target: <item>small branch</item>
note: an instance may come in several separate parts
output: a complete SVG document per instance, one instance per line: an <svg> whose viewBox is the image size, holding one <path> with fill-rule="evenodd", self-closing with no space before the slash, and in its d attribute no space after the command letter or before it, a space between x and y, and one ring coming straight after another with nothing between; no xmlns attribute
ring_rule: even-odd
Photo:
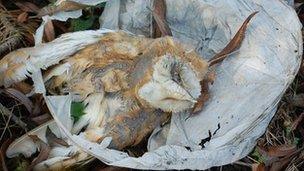
<svg viewBox="0 0 304 171"><path fill-rule="evenodd" d="M11 117L12 120L21 127L25 130L27 130L27 124L25 123L19 118L13 114L13 113L0 103L0 112L4 115L8 117Z"/></svg>

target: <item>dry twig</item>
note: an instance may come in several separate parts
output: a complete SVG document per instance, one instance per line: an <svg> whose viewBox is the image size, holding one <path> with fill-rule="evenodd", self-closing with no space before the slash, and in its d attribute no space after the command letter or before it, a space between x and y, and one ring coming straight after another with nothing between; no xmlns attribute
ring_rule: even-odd
<svg viewBox="0 0 304 171"><path fill-rule="evenodd" d="M13 114L13 113L0 103L0 112L4 115L11 118L13 121L25 130L27 130L27 124L25 123L19 118Z"/></svg>

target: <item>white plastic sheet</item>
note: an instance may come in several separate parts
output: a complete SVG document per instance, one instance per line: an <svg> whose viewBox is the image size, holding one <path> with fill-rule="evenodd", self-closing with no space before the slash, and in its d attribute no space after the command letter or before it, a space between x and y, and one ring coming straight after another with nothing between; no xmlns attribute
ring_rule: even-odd
<svg viewBox="0 0 304 171"><path fill-rule="evenodd" d="M231 1L221 0L216 1L210 0L167 0L167 21L175 37L187 43L192 44L203 57L209 58L221 50L234 35L246 17L254 11L260 11L250 23L246 33L246 37L239 51L232 55L216 68L216 81L210 88L211 96L203 111L198 115L188 118L188 114L182 113L173 115L170 126L168 125L159 132L155 131L149 142L148 148L152 152L146 153L141 159L128 158L112 164L127 167L151 169L204 169L233 162L247 155L255 145L257 138L263 134L275 112L278 102L298 71L302 53L302 46L301 25L294 10L283 1L273 0L264 1L260 0L235 0ZM120 12L119 27L126 29L134 33L149 35L151 24L151 1L126 1L119 7L126 10ZM211 139L203 144L201 142L209 137L209 130L211 134ZM193 151L188 151L185 147L189 147Z"/></svg>
<svg viewBox="0 0 304 171"><path fill-rule="evenodd" d="M286 1L287 4L293 7L295 4L294 0L283 0Z"/></svg>

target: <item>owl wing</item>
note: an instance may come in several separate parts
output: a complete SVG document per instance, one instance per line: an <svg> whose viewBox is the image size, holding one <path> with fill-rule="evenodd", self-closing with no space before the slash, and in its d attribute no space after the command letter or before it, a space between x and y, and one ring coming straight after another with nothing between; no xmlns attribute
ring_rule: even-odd
<svg viewBox="0 0 304 171"><path fill-rule="evenodd" d="M60 61L69 57L73 54L77 52L85 47L90 44L93 44L99 41L101 36L106 32L111 32L108 30L101 30L93 31L88 31L69 33L65 34L51 42L37 45L35 47L25 48L20 49L12 52L7 55L0 60L0 86L4 85L4 86L8 87L12 84L24 80L34 72L40 69L46 69L49 67L59 63Z"/></svg>

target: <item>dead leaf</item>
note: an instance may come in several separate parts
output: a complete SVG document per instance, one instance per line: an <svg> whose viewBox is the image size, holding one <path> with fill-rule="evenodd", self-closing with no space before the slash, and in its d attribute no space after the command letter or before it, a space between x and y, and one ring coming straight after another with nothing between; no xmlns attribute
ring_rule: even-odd
<svg viewBox="0 0 304 171"><path fill-rule="evenodd" d="M1 167L3 171L8 171L5 160L5 154L8 147L10 143L11 145L12 139L7 139L1 146L0 151L0 155Z"/></svg>
<svg viewBox="0 0 304 171"><path fill-rule="evenodd" d="M26 12L39 13L37 12L41 9L39 7L34 4L30 2L24 2L18 1L20 2L14 2L16 6L18 6L22 11Z"/></svg>
<svg viewBox="0 0 304 171"><path fill-rule="evenodd" d="M24 12L20 14L17 18L17 22L22 23L26 22L28 19L28 13L26 12Z"/></svg>
<svg viewBox="0 0 304 171"><path fill-rule="evenodd" d="M86 8L89 5L85 5L77 2L71 1L63 1L57 6L48 6L43 8L38 12L37 17L41 17L47 15L52 15L58 12L65 11L72 11Z"/></svg>
<svg viewBox="0 0 304 171"><path fill-rule="evenodd" d="M266 168L264 164L262 163L255 163L253 164L252 165L252 171L266 171Z"/></svg>
<svg viewBox="0 0 304 171"><path fill-rule="evenodd" d="M61 31L62 33L66 33L70 31L69 30L65 25L66 23L61 21L53 20L53 23L54 27Z"/></svg>
<svg viewBox="0 0 304 171"><path fill-rule="evenodd" d="M211 66L219 62L220 62L225 59L225 57L239 48L245 36L245 34L249 21L259 12L257 11L247 17L247 18L242 25L238 31L232 39L228 44L221 52L217 54L212 58L209 60L210 66Z"/></svg>
<svg viewBox="0 0 304 171"><path fill-rule="evenodd" d="M43 161L47 159L51 150L52 149L48 146L49 145L45 143L36 135L28 135L35 143L39 144L39 148L40 152L38 156L34 159L30 165L29 167L28 165L27 171L31 171L34 167L34 166Z"/></svg>
<svg viewBox="0 0 304 171"><path fill-rule="evenodd" d="M64 147L69 147L69 144L67 143L63 140L59 138L51 131L49 127L47 127L46 133L46 137L50 146L56 146L56 144L59 145L66 146Z"/></svg>
<svg viewBox="0 0 304 171"><path fill-rule="evenodd" d="M293 122L291 128L292 131L296 130L299 124L303 121L304 117L304 113L301 113L299 117L294 121Z"/></svg>
<svg viewBox="0 0 304 171"><path fill-rule="evenodd" d="M52 21L53 20L49 20L45 25L44 31L45 35L47 41L49 42L55 39L55 32L54 27Z"/></svg>
<svg viewBox="0 0 304 171"><path fill-rule="evenodd" d="M31 118L31 120L38 124L39 125L40 125L52 119L51 115L47 113L45 114L43 114L36 117Z"/></svg>
<svg viewBox="0 0 304 171"><path fill-rule="evenodd" d="M33 104L31 100L21 92L13 88L8 88L4 90L4 93L20 102L20 103L24 105L29 112L30 113L32 113L33 109Z"/></svg>
<svg viewBox="0 0 304 171"><path fill-rule="evenodd" d="M130 170L126 168L111 166L107 166L109 167L100 168L102 169L97 169L97 171L126 171Z"/></svg>
<svg viewBox="0 0 304 171"><path fill-rule="evenodd" d="M207 80L203 80L200 82L201 88L201 94L198 99L197 102L193 108L192 113L193 114L195 114L201 111L204 106L205 103L209 98L210 97L208 89L208 82Z"/></svg>
<svg viewBox="0 0 304 171"><path fill-rule="evenodd" d="M166 5L165 0L154 0L154 9L152 12L152 13L154 20L154 34L153 36L154 38L164 36L172 36L172 34L171 30L168 25L166 21Z"/></svg>
<svg viewBox="0 0 304 171"><path fill-rule="evenodd" d="M291 100L292 105L296 106L297 107L302 107L303 109L304 105L304 94L297 94L293 96Z"/></svg>
<svg viewBox="0 0 304 171"><path fill-rule="evenodd" d="M34 38L32 34L25 34L24 37L25 41L28 42L29 45L34 45Z"/></svg>
<svg viewBox="0 0 304 171"><path fill-rule="evenodd" d="M287 166L286 165L292 160L292 157L285 157L287 158L283 158L278 161L276 161L272 163L270 168L269 171L279 171L285 169L283 168Z"/></svg>
<svg viewBox="0 0 304 171"><path fill-rule="evenodd" d="M297 149L296 145L280 145L282 146L277 146L268 148L267 152L267 156L268 155L272 157L281 157L289 155L295 152Z"/></svg>
<svg viewBox="0 0 304 171"><path fill-rule="evenodd" d="M272 147L268 148L268 150L262 147L257 147L258 150L260 154L266 158L265 164L267 167L266 166L265 170L270 170L274 171L281 170L291 161L294 155L300 151L302 150L300 149L291 150L293 146L289 145L281 145L283 146ZM281 157L284 156L283 158ZM279 158L280 157L282 158Z"/></svg>
<svg viewBox="0 0 304 171"><path fill-rule="evenodd" d="M201 88L201 94L197 101L197 102L193 108L192 114L195 114L199 112L203 109L205 103L209 98L210 97L209 92L209 82L211 85L215 81L216 75L215 71L210 71L209 73L208 71L206 78L202 81L200 82Z"/></svg>
<svg viewBox="0 0 304 171"><path fill-rule="evenodd" d="M212 70L208 71L206 78L207 81L211 84L213 84L215 80L216 76L216 74L215 70L210 69Z"/></svg>
<svg viewBox="0 0 304 171"><path fill-rule="evenodd" d="M40 114L48 112L48 110L45 111L44 101L43 100L43 96L39 94L37 94L31 97L33 97L34 106L33 111L31 115L33 117L40 115Z"/></svg>

